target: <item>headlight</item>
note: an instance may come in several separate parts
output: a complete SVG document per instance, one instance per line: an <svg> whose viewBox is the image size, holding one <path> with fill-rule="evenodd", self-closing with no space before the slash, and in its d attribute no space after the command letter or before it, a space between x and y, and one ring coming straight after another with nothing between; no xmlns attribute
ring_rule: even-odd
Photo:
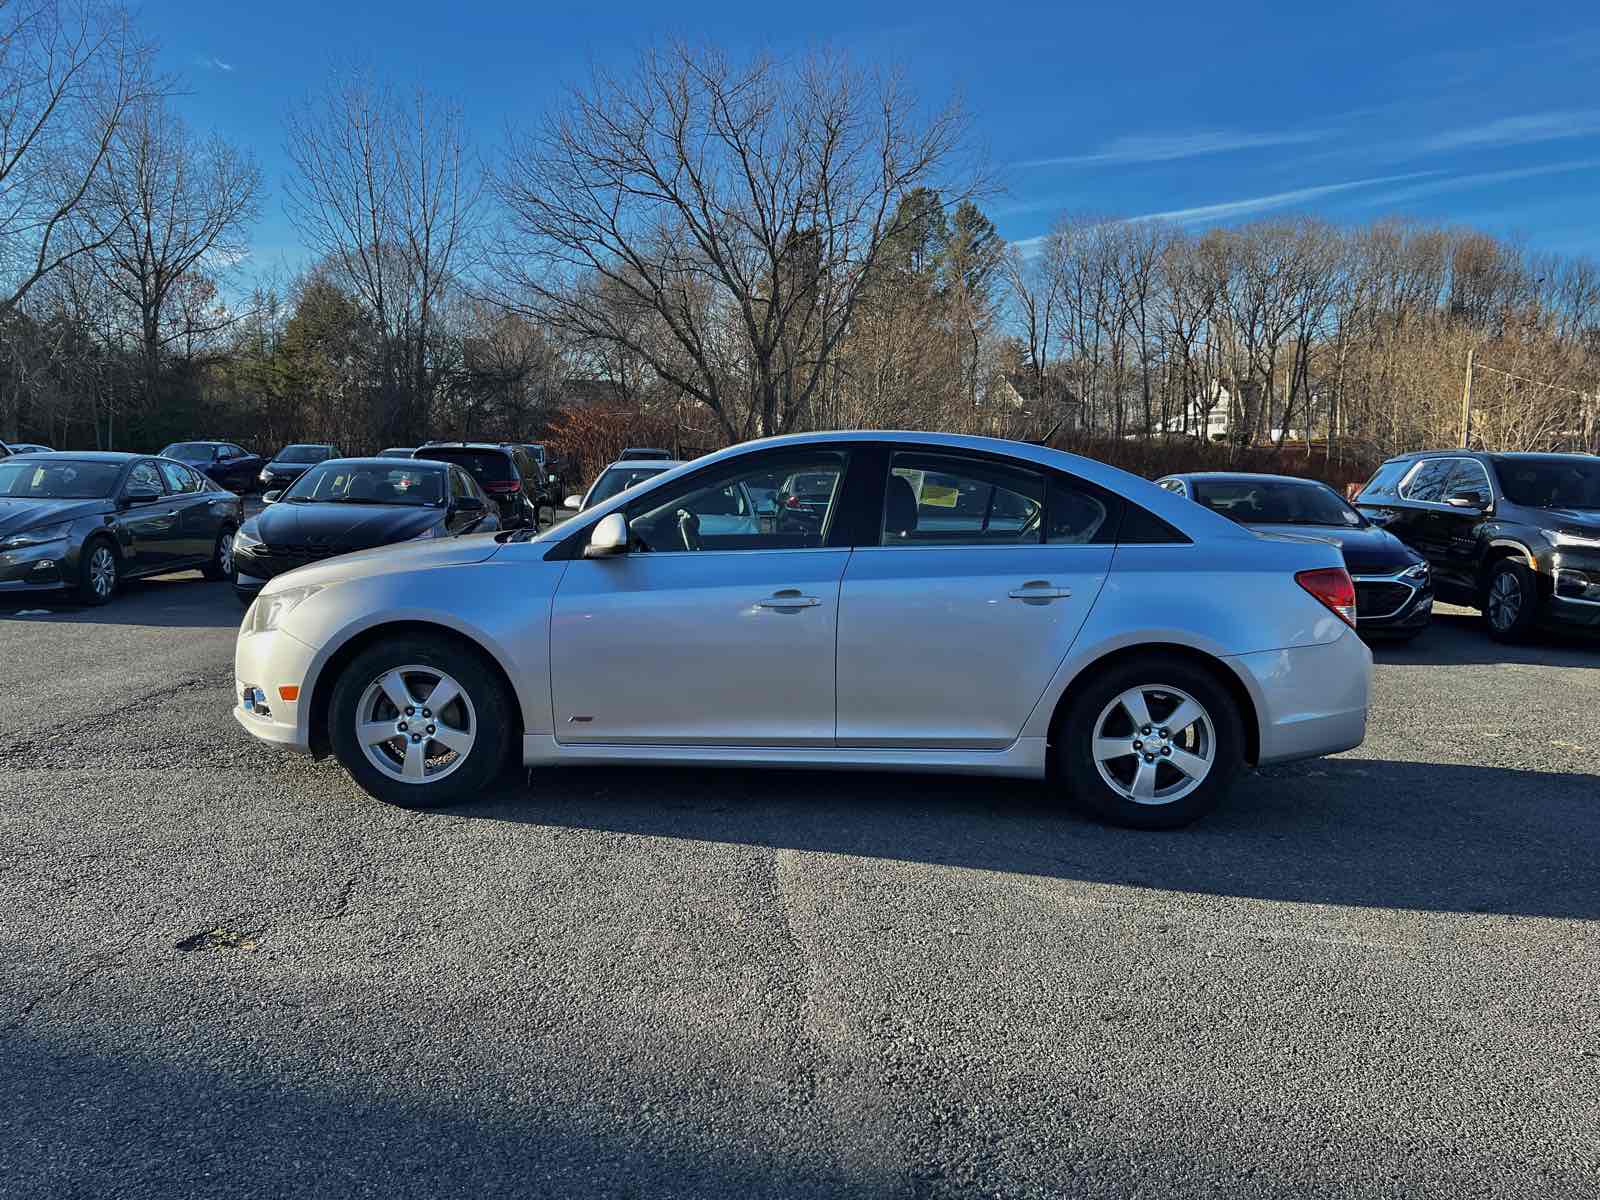
<svg viewBox="0 0 1600 1200"><path fill-rule="evenodd" d="M1403 577L1418 581L1425 581L1429 576L1430 571L1428 562L1420 562L1404 571Z"/></svg>
<svg viewBox="0 0 1600 1200"><path fill-rule="evenodd" d="M269 632L279 628L288 615L300 604L324 588L327 584L318 584L285 589L274 593L258 595L248 615L251 633Z"/></svg>
<svg viewBox="0 0 1600 1200"><path fill-rule="evenodd" d="M15 534L0 541L0 552L27 548L65 540L68 535L69 521Z"/></svg>
<svg viewBox="0 0 1600 1200"><path fill-rule="evenodd" d="M241 528L235 531L233 546L235 552L241 551L252 552L263 547L264 543L258 538L248 533Z"/></svg>
<svg viewBox="0 0 1600 1200"><path fill-rule="evenodd" d="M1555 530L1541 530L1557 547L1594 548L1600 548L1600 534L1573 531Z"/></svg>

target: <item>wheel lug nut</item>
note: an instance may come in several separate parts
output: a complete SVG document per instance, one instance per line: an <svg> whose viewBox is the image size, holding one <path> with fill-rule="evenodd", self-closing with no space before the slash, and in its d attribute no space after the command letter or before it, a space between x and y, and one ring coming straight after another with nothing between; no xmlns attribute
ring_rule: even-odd
<svg viewBox="0 0 1600 1200"><path fill-rule="evenodd" d="M432 716L431 711L427 708L422 708L422 716L426 719L430 719Z"/></svg>
<svg viewBox="0 0 1600 1200"><path fill-rule="evenodd" d="M1142 741L1136 739L1131 743L1134 750L1138 751L1143 749L1143 745Z"/></svg>
<svg viewBox="0 0 1600 1200"><path fill-rule="evenodd" d="M1171 734L1168 728L1164 727L1160 729L1160 734L1161 738L1166 739L1170 738Z"/></svg>
<svg viewBox="0 0 1600 1200"><path fill-rule="evenodd" d="M435 733L436 729L435 725L429 724L426 729L426 732L431 735Z"/></svg>
<svg viewBox="0 0 1600 1200"><path fill-rule="evenodd" d="M408 728L408 724L404 721L400 721L397 727L399 732L405 732Z"/></svg>
<svg viewBox="0 0 1600 1200"><path fill-rule="evenodd" d="M412 706L407 706L404 710L404 714L408 717L413 716L415 711Z"/></svg>
<svg viewBox="0 0 1600 1200"><path fill-rule="evenodd" d="M1140 729L1141 734L1146 736L1150 735L1153 728L1147 725Z"/></svg>
<svg viewBox="0 0 1600 1200"><path fill-rule="evenodd" d="M422 739L422 735L414 733L410 735L410 740L414 743L419 743Z"/></svg>
<svg viewBox="0 0 1600 1200"><path fill-rule="evenodd" d="M1144 761L1147 763L1152 763L1156 761L1156 755L1148 753L1144 755Z"/></svg>
<svg viewBox="0 0 1600 1200"><path fill-rule="evenodd" d="M1166 747L1163 747L1161 751L1162 755L1170 757L1172 751L1170 746Z"/></svg>

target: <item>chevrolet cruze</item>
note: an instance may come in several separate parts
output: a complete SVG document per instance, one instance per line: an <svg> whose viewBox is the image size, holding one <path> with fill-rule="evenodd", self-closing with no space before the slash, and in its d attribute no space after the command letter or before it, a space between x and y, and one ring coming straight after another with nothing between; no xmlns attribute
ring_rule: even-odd
<svg viewBox="0 0 1600 1200"><path fill-rule="evenodd" d="M1185 825L1216 807L1241 767L1344 751L1364 738L1371 656L1354 631L1356 594L1337 547L1326 540L1255 532L1139 478L1090 460L1032 445L956 435L871 432L802 435L748 443L678 466L541 534L523 530L360 552L272 578L247 613L236 644L236 718L253 735L300 751L334 754L362 787L384 801L423 808L474 797L513 759L531 766L634 763L921 770L1048 779L1104 819L1145 829ZM725 517L774 480L804 480L803 504L759 504L747 523Z"/></svg>

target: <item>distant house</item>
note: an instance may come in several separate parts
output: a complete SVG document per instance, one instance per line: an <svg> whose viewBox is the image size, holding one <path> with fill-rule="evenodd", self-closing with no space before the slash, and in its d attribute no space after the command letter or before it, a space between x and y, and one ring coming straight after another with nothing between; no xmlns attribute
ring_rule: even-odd
<svg viewBox="0 0 1600 1200"><path fill-rule="evenodd" d="M1214 381L1207 390L1187 403L1183 414L1172 418L1165 424L1164 431L1170 434L1185 433L1211 441L1227 441L1233 434L1236 413L1242 413L1244 402L1252 398L1260 386L1252 381L1240 386L1244 399L1237 405L1230 390L1219 381ZM1277 441L1283 430L1256 430L1257 441ZM1302 429L1289 428L1287 439L1303 439L1305 435Z"/></svg>
<svg viewBox="0 0 1600 1200"><path fill-rule="evenodd" d="M611 408L626 406L629 402L625 388L617 382L606 379L587 379L579 378L566 380L559 392L561 406L600 406Z"/></svg>

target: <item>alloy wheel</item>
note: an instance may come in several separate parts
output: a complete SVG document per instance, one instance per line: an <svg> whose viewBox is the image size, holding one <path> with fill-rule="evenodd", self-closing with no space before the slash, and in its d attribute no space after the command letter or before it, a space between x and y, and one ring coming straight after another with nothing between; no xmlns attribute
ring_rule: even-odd
<svg viewBox="0 0 1600 1200"><path fill-rule="evenodd" d="M218 565L224 577L231 577L233 572L233 544L234 536L231 531L224 531L219 542L218 553Z"/></svg>
<svg viewBox="0 0 1600 1200"><path fill-rule="evenodd" d="M457 680L434 666L408 665L390 669L369 684L358 703L355 716L357 739L368 761L388 778L411 784L432 783L449 775L465 762L477 738L477 716L470 697Z"/></svg>
<svg viewBox="0 0 1600 1200"><path fill-rule="evenodd" d="M1092 756L1102 779L1121 796L1140 804L1164 806L1187 796L1205 780L1216 760L1217 747L1214 723L1204 707L1188 693L1166 684L1147 684L1128 689L1108 703L1095 722Z"/></svg>
<svg viewBox="0 0 1600 1200"><path fill-rule="evenodd" d="M96 596L101 599L109 599L115 589L117 570L115 555L106 545L97 545L91 555L89 565L89 574L90 584Z"/></svg>
<svg viewBox="0 0 1600 1200"><path fill-rule="evenodd" d="M1512 571L1502 570L1496 576L1491 585L1488 598L1488 615L1490 623L1496 630L1505 631L1513 626L1522 610L1523 598L1520 582Z"/></svg>

